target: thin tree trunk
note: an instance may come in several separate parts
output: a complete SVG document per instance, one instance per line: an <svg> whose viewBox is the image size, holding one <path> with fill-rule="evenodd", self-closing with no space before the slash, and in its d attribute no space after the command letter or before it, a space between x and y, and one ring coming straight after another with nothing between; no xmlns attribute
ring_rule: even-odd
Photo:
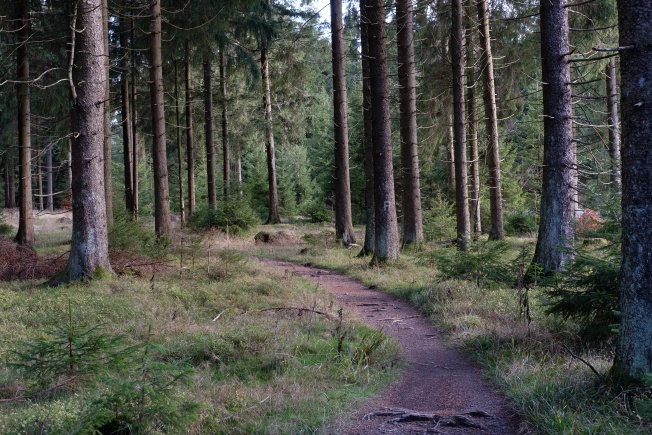
<svg viewBox="0 0 652 435"><path fill-rule="evenodd" d="M38 197L38 210L43 212L44 208L43 182L42 171L42 159L41 150L39 150L37 145L36 149L37 153L36 163L37 165L37 175Z"/></svg>
<svg viewBox="0 0 652 435"><path fill-rule="evenodd" d="M335 174L334 198L335 206L335 226L336 238L346 247L356 242L352 222L349 166L348 121L347 112L348 108L347 99L345 63L344 34L342 19L342 0L333 0L331 4L332 56L333 80L334 133Z"/></svg>
<svg viewBox="0 0 652 435"><path fill-rule="evenodd" d="M133 51L135 47L135 19L132 15L131 22L131 40L130 42L132 50L131 59L131 103L132 149L132 199L133 197L132 217L134 221L138 221L139 213L139 163L138 140L138 124L137 101L138 96L137 89L137 75L136 60Z"/></svg>
<svg viewBox="0 0 652 435"><path fill-rule="evenodd" d="M632 0L618 0L619 47L633 47L620 52L622 135L622 257L620 293L621 299L619 337L614 368L615 373L644 384L652 371L652 294L652 263L649 256L652 251L652 155L652 104L650 104L652 76L652 3Z"/></svg>
<svg viewBox="0 0 652 435"><path fill-rule="evenodd" d="M29 0L22 0L16 4L17 19L15 24L17 34L18 46L16 50L17 70L17 90L18 108L17 112L19 157L19 180L20 194L19 227L15 240L18 244L32 248L34 244L34 231L32 211L31 147L31 130L30 89L29 85L30 75L28 45L30 35Z"/></svg>
<svg viewBox="0 0 652 435"><path fill-rule="evenodd" d="M179 101L177 60L175 58L174 63L174 91L175 105L176 127L176 142L177 148L178 170L179 207L181 225L183 228L186 224L183 184L183 157L181 135L180 106Z"/></svg>
<svg viewBox="0 0 652 435"><path fill-rule="evenodd" d="M450 44L450 48L453 72L453 123L455 170L457 238L459 249L463 251L468 250L470 241L470 220L468 194L466 136L466 129L464 91L464 71L465 65L463 53L464 41L463 10L462 0L452 0L452 22Z"/></svg>
<svg viewBox="0 0 652 435"><path fill-rule="evenodd" d="M375 225L375 244L373 261L380 262L399 259L399 242L395 200L389 103L388 80L388 74L385 20L385 9L383 0L372 0L367 3L367 15L370 20L369 33L369 60L371 87L372 129L373 146Z"/></svg>
<svg viewBox="0 0 652 435"><path fill-rule="evenodd" d="M611 175L611 180L615 187L619 190L621 186L620 151L620 124L618 112L618 93L615 61L615 57L611 57L606 68L606 77L607 93L609 136L609 151L611 159L611 164L612 168Z"/></svg>
<svg viewBox="0 0 652 435"><path fill-rule="evenodd" d="M413 8L412 0L396 0L396 9L397 40L398 52L398 72L400 100L400 124L401 158L402 201L403 227L403 245L418 244L423 242L423 233L421 201L416 112L416 84L414 58Z"/></svg>
<svg viewBox="0 0 652 435"><path fill-rule="evenodd" d="M16 198L15 175L15 159L13 156L10 160L10 164L9 166L10 170L9 175L9 208L16 208Z"/></svg>
<svg viewBox="0 0 652 435"><path fill-rule="evenodd" d="M365 187L365 204L366 214L365 237L364 244L361 253L362 256L373 255L375 247L375 217L374 194L374 175L373 152L372 124L371 103L371 86L369 60L369 29L370 21L368 15L367 0L360 0L361 46L363 83L363 125L364 131L363 135L364 155Z"/></svg>
<svg viewBox="0 0 652 435"><path fill-rule="evenodd" d="M10 200L11 192L10 184L11 182L11 178L9 173L10 169L10 158L7 151L4 160L4 197L5 199L4 204L5 208L11 208L11 198Z"/></svg>
<svg viewBox="0 0 652 435"><path fill-rule="evenodd" d="M204 60L203 66L204 72L204 100L205 106L204 110L205 118L204 122L205 128L206 166L207 174L208 202L211 210L217 210L215 178L215 160L214 137L213 112L212 79L211 64L209 60Z"/></svg>
<svg viewBox="0 0 652 435"><path fill-rule="evenodd" d="M468 119L467 128L467 140L471 158L470 166L471 174L472 194L470 200L470 214L475 237L478 237L482 232L480 195L481 191L480 178L478 140L477 134L478 130L476 92L476 83L475 48L473 37L474 27L472 21L472 4L471 0L466 0L465 4L466 52L467 74L466 78L467 82L466 86L467 90L467 115Z"/></svg>
<svg viewBox="0 0 652 435"><path fill-rule="evenodd" d="M261 44L261 75L264 88L265 129L268 178L269 204L269 215L266 224L273 224L280 223L280 217L278 209L278 198L276 172L274 139L272 119L271 94L269 72L268 42L267 35L263 34ZM267 0L267 9L265 13L265 20L269 19L269 9L271 6L271 1Z"/></svg>
<svg viewBox="0 0 652 435"><path fill-rule="evenodd" d="M188 201L189 205L188 212L189 216L195 215L196 209L195 182L194 167L194 155L192 109L191 80L190 55L191 52L189 39L185 39L185 57L184 61L185 71L185 100L186 134L186 155L187 167L188 189Z"/></svg>
<svg viewBox="0 0 652 435"><path fill-rule="evenodd" d="M168 176L166 145L166 132L164 106L164 94L161 45L161 7L160 0L150 0L150 11L151 15L150 28L150 75L153 142L154 195L155 205L155 230L158 238L168 238L170 234L171 221L170 216Z"/></svg>
<svg viewBox="0 0 652 435"><path fill-rule="evenodd" d="M224 48L222 48L219 53L220 73L220 83L222 102L222 137L223 159L223 169L224 195L227 200L230 196L231 175L230 168L231 163L230 156L228 119L227 100L228 99L226 77L226 65L224 57Z"/></svg>
<svg viewBox="0 0 652 435"><path fill-rule="evenodd" d="M540 11L544 130L543 182L541 197L540 224L537 242L533 262L545 272L553 272L562 270L565 264L572 256L574 233L573 223L575 210L573 184L573 175L575 164L572 143L571 79L568 58L570 52L568 40L568 9L564 0L549 0L541 2Z"/></svg>
<svg viewBox="0 0 652 435"><path fill-rule="evenodd" d="M131 110L130 99L130 90L128 52L128 40L127 33L123 31L120 36L120 45L123 50L121 61L121 101L122 105L121 109L123 141L124 188L126 209L133 215L133 188L132 175L133 171L132 162L132 119L130 115Z"/></svg>
<svg viewBox="0 0 652 435"><path fill-rule="evenodd" d="M53 175L53 153L52 148L53 146L52 142L49 142L46 149L46 160L47 182L47 208L51 213L54 209L54 203L53 192L54 188Z"/></svg>
<svg viewBox="0 0 652 435"><path fill-rule="evenodd" d="M493 59L491 49L489 18L486 0L478 0L477 5L480 34L480 40L482 48L481 65L483 84L483 100L485 111L485 119L487 135L487 161L489 173L488 182L490 193L490 221L489 240L504 240L504 233L500 161L498 134L498 126L494 78Z"/></svg>
<svg viewBox="0 0 652 435"><path fill-rule="evenodd" d="M104 189L103 150L104 108L102 102L106 96L105 89L108 84L104 59L103 33L101 0L79 0L75 28L74 61L72 91L77 97L73 106L71 119L73 135L72 154L73 178L72 182L73 206L73 222L71 246L68 265L68 278L71 282L93 276L98 277L111 270L108 254L108 239Z"/></svg>
<svg viewBox="0 0 652 435"><path fill-rule="evenodd" d="M447 154L447 163L448 187L450 191L454 191L456 186L455 167L455 155L454 151L455 139L453 121L453 117L452 113L448 113L448 142L446 150Z"/></svg>

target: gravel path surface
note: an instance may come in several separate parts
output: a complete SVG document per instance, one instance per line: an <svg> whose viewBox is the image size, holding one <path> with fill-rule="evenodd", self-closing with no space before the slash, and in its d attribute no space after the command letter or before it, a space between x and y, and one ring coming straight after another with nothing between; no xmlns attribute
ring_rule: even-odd
<svg viewBox="0 0 652 435"><path fill-rule="evenodd" d="M498 393L482 378L478 367L457 351L444 345L441 334L422 313L408 303L380 291L371 289L340 273L287 262L266 259L262 262L315 281L334 296L340 304L375 328L380 329L397 340L403 348L405 367L398 381L363 405L350 421L342 423L338 432L345 434L517 434L526 432L505 398Z"/></svg>

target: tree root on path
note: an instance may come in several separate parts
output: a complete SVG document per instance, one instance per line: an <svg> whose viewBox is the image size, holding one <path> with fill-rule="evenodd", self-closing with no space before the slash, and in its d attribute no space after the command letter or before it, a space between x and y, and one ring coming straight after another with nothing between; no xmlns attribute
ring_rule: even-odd
<svg viewBox="0 0 652 435"><path fill-rule="evenodd" d="M495 417L483 411L473 411L462 414L450 416L444 416L439 414L422 412L399 408L384 408L386 409L370 412L364 416L364 420L369 420L374 417L395 417L387 421L391 423L430 422L436 423L443 426L450 427L462 427L483 429L485 427L473 421L472 418L493 418Z"/></svg>

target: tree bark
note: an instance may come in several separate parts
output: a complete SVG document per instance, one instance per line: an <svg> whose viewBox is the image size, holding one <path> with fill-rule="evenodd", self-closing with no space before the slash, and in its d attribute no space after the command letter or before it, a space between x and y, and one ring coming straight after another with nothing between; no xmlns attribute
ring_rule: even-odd
<svg viewBox="0 0 652 435"><path fill-rule="evenodd" d="M174 59L174 90L175 106L176 128L176 141L178 165L178 178L179 200L180 221L182 227L186 225L185 206L184 202L183 179L183 157L181 135L180 107L179 100L177 59Z"/></svg>
<svg viewBox="0 0 652 435"><path fill-rule="evenodd" d="M395 198L392 153L388 83L388 72L386 44L385 8L383 0L370 0L367 4L367 15L370 21L368 33L369 39L369 61L371 88L372 129L374 177L375 233L375 244L373 261L380 262L399 259L399 245Z"/></svg>
<svg viewBox="0 0 652 435"><path fill-rule="evenodd" d="M52 152L53 143L49 142L46 148L46 160L47 182L47 207L48 211L53 212L54 208L54 201L53 192L54 188L53 175L53 150Z"/></svg>
<svg viewBox="0 0 652 435"><path fill-rule="evenodd" d="M466 37L465 41L467 69L466 82L467 95L466 95L467 129L467 138L468 146L471 158L470 166L471 172L471 186L472 194L469 202L470 206L470 213L474 234L476 239L482 232L480 194L481 192L479 162L478 137L477 136L478 127L477 114L476 89L475 47L473 38L474 28L472 21L472 4L471 0L465 0L465 23Z"/></svg>
<svg viewBox="0 0 652 435"><path fill-rule="evenodd" d="M222 48L219 53L220 73L220 82L222 105L222 137L223 159L223 171L224 195L227 200L230 196L230 186L231 182L230 161L229 131L228 126L228 121L227 98L228 100L226 77L226 65L224 55L224 48Z"/></svg>
<svg viewBox="0 0 652 435"><path fill-rule="evenodd" d="M265 128L268 177L269 205L269 215L266 224L273 224L280 223L280 217L278 209L278 198L276 172L274 139L272 119L271 94L269 72L268 39L267 35L263 34L261 39L261 76L264 90ZM267 9L265 12L265 20L269 19L269 9L271 6L271 1L267 0Z"/></svg>
<svg viewBox="0 0 652 435"><path fill-rule="evenodd" d="M540 11L544 125L543 183L541 197L540 223L537 243L533 260L545 273L560 271L572 256L574 233L573 225L575 205L573 201L573 175L575 164L572 143L571 79L568 58L570 50L568 40L568 11L565 0L550 0L541 2Z"/></svg>
<svg viewBox="0 0 652 435"><path fill-rule="evenodd" d="M453 116L450 112L448 115L448 142L446 150L447 156L447 167L448 183L448 187L450 191L454 191L456 186L455 165L455 151L454 153L455 140Z"/></svg>
<svg viewBox="0 0 652 435"><path fill-rule="evenodd" d="M171 224L169 202L168 172L166 146L166 132L164 106L164 92L162 66L161 39L161 7L160 0L150 0L150 12L151 16L150 27L150 76L153 143L153 157L155 205L155 230L159 239L169 237Z"/></svg>
<svg viewBox="0 0 652 435"><path fill-rule="evenodd" d="M397 40L398 52L398 78L399 82L401 159L403 246L423 243L423 232L421 202L419 165L416 112L416 84L414 58L413 8L412 0L396 0L396 9Z"/></svg>
<svg viewBox="0 0 652 435"><path fill-rule="evenodd" d="M342 0L332 0L331 5L332 55L333 79L334 134L335 172L334 176L335 224L336 237L346 247L356 242L353 230L351 207L351 196L349 170L349 158L347 100L344 39L344 31L342 21Z"/></svg>
<svg viewBox="0 0 652 435"><path fill-rule="evenodd" d="M606 83L607 95L609 135L609 151L611 159L611 164L612 168L611 175L611 180L615 187L619 190L621 186L620 137L620 124L618 110L618 93L616 73L615 58L611 57L606 68Z"/></svg>
<svg viewBox="0 0 652 435"><path fill-rule="evenodd" d="M104 116L103 114L104 132L103 152L104 174L104 184L106 199L106 212L107 222L109 225L113 223L113 200L112 177L112 160L111 137L111 121L110 98L110 74L109 35L108 25L109 19L108 0L101 0L103 26L102 35L104 55L103 58L106 71L106 77L107 83L105 87L105 96L103 102Z"/></svg>
<svg viewBox="0 0 652 435"><path fill-rule="evenodd" d="M478 0L477 6L482 52L480 65L483 81L483 100L485 111L485 120L487 136L487 163L489 172L488 181L490 197L490 221L489 240L504 240L504 232L500 160L498 133L498 124L493 62L490 33L489 17L487 5L487 0Z"/></svg>
<svg viewBox="0 0 652 435"><path fill-rule="evenodd" d="M195 215L196 210L195 181L194 169L195 163L194 154L193 131L192 109L191 78L191 72L190 57L191 51L189 39L185 39L185 57L184 61L185 69L185 104L186 126L186 157L187 167L188 189L188 212L189 216Z"/></svg>
<svg viewBox="0 0 652 435"><path fill-rule="evenodd" d="M467 162L466 147L466 130L464 91L464 73L465 65L463 53L464 41L463 10L462 0L452 0L452 20L450 46L453 74L453 123L454 143L456 202L457 239L459 249L463 251L468 250L470 241L470 220L468 196Z"/></svg>
<svg viewBox="0 0 652 435"><path fill-rule="evenodd" d="M121 109L123 142L124 187L126 208L133 216L133 188L132 175L133 171L132 162L132 124L130 98L129 63L128 62L128 37L126 31L123 31L120 36L120 45L123 49L121 61Z"/></svg>
<svg viewBox="0 0 652 435"><path fill-rule="evenodd" d="M22 0L16 4L17 19L15 23L17 35L18 46L16 50L17 70L17 92L18 108L17 112L19 159L19 185L20 191L19 202L19 226L17 234L14 240L21 245L33 248L34 244L34 230L32 212L32 193L31 150L31 129L30 88L29 84L30 76L28 44L30 33L29 0Z"/></svg>
<svg viewBox="0 0 652 435"><path fill-rule="evenodd" d="M203 62L204 78L204 116L205 135L206 159L208 204L211 210L215 211L217 208L217 202L215 180L215 156L214 135L213 112L212 79L211 63L208 59L208 54Z"/></svg>
<svg viewBox="0 0 652 435"><path fill-rule="evenodd" d="M363 127L364 131L363 135L364 157L365 185L365 204L366 214L365 239L361 254L362 256L373 255L375 247L375 217L374 194L374 175L373 152L372 124L371 103L371 87L369 57L369 29L370 21L368 15L367 0L360 0L361 43L363 99Z"/></svg>
<svg viewBox="0 0 652 435"><path fill-rule="evenodd" d="M619 47L633 46L620 53L622 135L622 237L621 296L621 322L615 364L615 371L642 383L652 370L652 321L652 263L649 256L652 251L652 155L652 89L652 3L630 0L618 0Z"/></svg>
<svg viewBox="0 0 652 435"><path fill-rule="evenodd" d="M136 82L137 84L137 73L136 62L133 50L135 47L135 19L132 15L131 22L131 46L132 50L131 59L131 100L132 150L132 196L133 200L132 217L134 221L138 221L139 211L139 162L138 139L138 124L137 101L138 96Z"/></svg>
<svg viewBox="0 0 652 435"><path fill-rule="evenodd" d="M73 170L72 191L73 221L71 247L68 265L68 278L71 282L95 276L100 276L111 269L109 262L103 162L104 110L105 88L108 84L104 59L102 4L102 0L79 0L76 21L73 79L73 96L76 91L77 98L73 102L71 122L73 134L72 151L72 166Z"/></svg>

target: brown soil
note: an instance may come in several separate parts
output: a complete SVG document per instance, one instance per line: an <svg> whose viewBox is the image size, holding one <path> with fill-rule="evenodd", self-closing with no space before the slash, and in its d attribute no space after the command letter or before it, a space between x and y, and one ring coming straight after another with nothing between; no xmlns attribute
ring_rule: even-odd
<svg viewBox="0 0 652 435"><path fill-rule="evenodd" d="M422 313L408 303L380 291L371 289L340 273L276 260L260 260L265 263L313 280L333 295L346 308L373 327L379 329L396 339L403 348L405 367L398 381L362 406L350 421L342 422L337 433L354 434L517 434L527 432L504 397L495 391L481 376L479 367L459 352L444 345L442 335Z"/></svg>

